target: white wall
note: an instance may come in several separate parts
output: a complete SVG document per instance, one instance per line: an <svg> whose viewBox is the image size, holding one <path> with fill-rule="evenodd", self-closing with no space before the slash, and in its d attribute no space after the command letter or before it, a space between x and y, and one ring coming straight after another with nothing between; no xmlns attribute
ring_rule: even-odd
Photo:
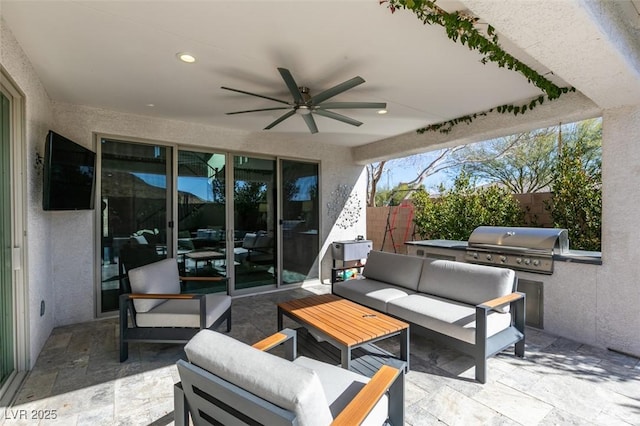
<svg viewBox="0 0 640 426"><path fill-rule="evenodd" d="M640 230L637 217L640 198L640 105L606 110L603 115L603 227L602 244L603 264L597 290L597 342L600 346L612 348L640 356L640 263L637 258L640 251Z"/></svg>
<svg viewBox="0 0 640 426"><path fill-rule="evenodd" d="M32 366L51 331L55 323L55 308L52 273L51 253L51 215L42 210L42 168L35 168L36 152L43 154L44 140L52 121L51 104L47 94L29 61L4 22L0 18L0 62L15 84L23 94L25 99L25 132L24 147L18 146L14 149L25 149L26 163L23 167L27 191L25 195L25 226L27 230L27 242L24 254L24 259L27 270L26 275L28 302L26 308L28 312L29 347L30 365ZM45 315L40 316L40 301L46 301Z"/></svg>

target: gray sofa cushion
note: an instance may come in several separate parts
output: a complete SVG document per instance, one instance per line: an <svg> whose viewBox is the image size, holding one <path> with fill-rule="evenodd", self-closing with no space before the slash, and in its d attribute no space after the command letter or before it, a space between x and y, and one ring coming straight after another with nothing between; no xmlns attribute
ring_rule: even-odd
<svg viewBox="0 0 640 426"><path fill-rule="evenodd" d="M132 293L142 293L147 294L151 293L160 294L176 294L180 293L180 279L176 259L170 258L161 260L157 262L132 269L128 271L128 277L132 291ZM137 312L141 313L147 312L166 301L162 299L150 299L148 300L134 300L134 305Z"/></svg>
<svg viewBox="0 0 640 426"><path fill-rule="evenodd" d="M466 304L418 293L402 298L394 299L388 303L388 313L404 320L475 345L476 316L475 307ZM487 317L487 338L509 327L511 320L510 314L491 311Z"/></svg>
<svg viewBox="0 0 640 426"><path fill-rule="evenodd" d="M424 260L423 271L419 281L418 292L425 293L474 305L509 294L514 291L515 272L510 269L443 260L428 259ZM501 309L502 313L508 311L508 306Z"/></svg>
<svg viewBox="0 0 640 426"><path fill-rule="evenodd" d="M303 366L316 372L319 377L333 417L335 418L347 405L364 386L370 379L361 375L342 368L309 358L303 357L299 357L293 362L297 365ZM388 416L388 398L385 394L373 408L361 425L372 425L379 426L384 424Z"/></svg>
<svg viewBox="0 0 640 426"><path fill-rule="evenodd" d="M190 362L233 384L254 394L278 406L295 413L300 425L326 426L332 422L332 416L319 377L313 370L268 353L261 351L227 336L211 330L202 330L185 345L185 351Z"/></svg>
<svg viewBox="0 0 640 426"><path fill-rule="evenodd" d="M200 301L196 299L191 299L187 300L167 300L146 312L137 312L136 318L136 322L139 327L187 327L198 328L200 325ZM231 305L231 297L225 294L206 294L206 327L209 328L216 320L222 316Z"/></svg>
<svg viewBox="0 0 640 426"><path fill-rule="evenodd" d="M368 279L357 279L334 283L332 292L337 295L377 310L383 312L387 312L387 303L391 300L409 295L416 292L403 287L401 287L367 278Z"/></svg>
<svg viewBox="0 0 640 426"><path fill-rule="evenodd" d="M371 251L369 255L363 271L363 275L368 278L389 283L416 291L423 266L423 259L418 257L375 251Z"/></svg>

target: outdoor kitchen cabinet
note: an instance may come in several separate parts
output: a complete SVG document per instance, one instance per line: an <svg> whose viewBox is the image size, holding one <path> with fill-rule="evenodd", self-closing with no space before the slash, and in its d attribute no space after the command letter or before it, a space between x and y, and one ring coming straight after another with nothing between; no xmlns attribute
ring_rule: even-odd
<svg viewBox="0 0 640 426"><path fill-rule="evenodd" d="M361 273L369 253L372 250L373 244L371 240L357 239L356 240L336 241L332 243L332 248L333 265L331 275L331 283L355 278ZM358 272L350 274L348 273L354 270Z"/></svg>

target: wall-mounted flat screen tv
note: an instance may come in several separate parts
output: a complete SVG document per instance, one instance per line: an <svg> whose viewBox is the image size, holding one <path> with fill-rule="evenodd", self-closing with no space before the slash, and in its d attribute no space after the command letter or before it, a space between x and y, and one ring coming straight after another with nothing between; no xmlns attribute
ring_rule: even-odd
<svg viewBox="0 0 640 426"><path fill-rule="evenodd" d="M82 210L94 208L95 171L96 154L88 149L52 131L48 132L45 145L44 170L43 210Z"/></svg>

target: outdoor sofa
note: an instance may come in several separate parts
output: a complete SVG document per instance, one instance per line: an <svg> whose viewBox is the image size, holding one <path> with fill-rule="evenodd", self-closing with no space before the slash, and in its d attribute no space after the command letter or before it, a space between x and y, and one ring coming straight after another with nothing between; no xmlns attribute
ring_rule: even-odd
<svg viewBox="0 0 640 426"><path fill-rule="evenodd" d="M517 292L517 279L514 271L510 269L389 253L376 251L370 251L361 279L356 279L332 283L332 292L337 295L409 322L412 331L421 333L471 356L475 359L475 378L485 384L487 375L486 359L510 346L515 344L515 355L524 357L525 337L525 294Z"/></svg>

